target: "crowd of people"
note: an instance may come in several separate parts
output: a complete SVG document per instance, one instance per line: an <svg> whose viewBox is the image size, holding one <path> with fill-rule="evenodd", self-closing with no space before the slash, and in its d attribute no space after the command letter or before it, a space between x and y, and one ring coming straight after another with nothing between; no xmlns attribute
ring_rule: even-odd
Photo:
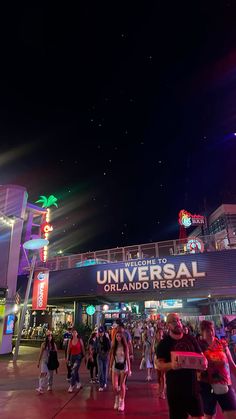
<svg viewBox="0 0 236 419"><path fill-rule="evenodd" d="M114 409L124 412L127 387L127 379L131 374L131 370L135 367L146 372L146 382L154 380L158 382L158 391L157 396L163 399L167 397L170 419L187 419L187 417L212 419L216 412L216 405L220 406L225 418L236 418L236 395L232 383L231 373L236 376L236 366L234 362L234 357L225 338L217 337L213 321L203 320L200 324L200 330L195 335L192 329L183 324L178 314L172 313L167 316L166 322L139 321L125 325L119 320L108 330L103 326L94 329L86 346L75 328L68 329L64 336L64 346L67 369L68 390L69 394L82 386L79 374L81 362L84 361L89 372L89 379L91 384L97 384L99 392L105 391L108 383L108 377L111 377L114 396ZM52 332L48 331L45 341L41 346L38 364L40 369L39 386L37 390L41 395L46 389L51 392L53 384L53 373L59 366L57 358L57 348L53 338ZM183 357L193 355L201 360L200 367L184 366L174 354L181 353ZM134 355L137 356L138 362L133 363ZM156 371L155 376L152 371Z"/></svg>

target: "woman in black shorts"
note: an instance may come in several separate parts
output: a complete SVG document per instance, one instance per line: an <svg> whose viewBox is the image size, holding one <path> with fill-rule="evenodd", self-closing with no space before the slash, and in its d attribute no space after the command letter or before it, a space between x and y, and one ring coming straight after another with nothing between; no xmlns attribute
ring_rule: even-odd
<svg viewBox="0 0 236 419"><path fill-rule="evenodd" d="M110 358L110 367L109 369L112 374L112 381L113 389L115 393L115 400L114 409L118 409L120 411L124 411L125 406L124 402L125 398L126 388L125 380L127 376L131 374L129 352L127 342L123 333L117 331L114 337L112 344Z"/></svg>

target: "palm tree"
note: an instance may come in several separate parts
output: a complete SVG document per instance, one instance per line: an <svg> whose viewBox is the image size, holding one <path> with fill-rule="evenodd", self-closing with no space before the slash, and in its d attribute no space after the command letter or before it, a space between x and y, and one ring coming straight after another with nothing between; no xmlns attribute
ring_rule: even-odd
<svg viewBox="0 0 236 419"><path fill-rule="evenodd" d="M47 208L53 205L57 207L58 207L57 203L57 199L54 195L50 195L48 198L45 196L40 196L40 199L36 201L36 203L40 203L42 204L42 208Z"/></svg>

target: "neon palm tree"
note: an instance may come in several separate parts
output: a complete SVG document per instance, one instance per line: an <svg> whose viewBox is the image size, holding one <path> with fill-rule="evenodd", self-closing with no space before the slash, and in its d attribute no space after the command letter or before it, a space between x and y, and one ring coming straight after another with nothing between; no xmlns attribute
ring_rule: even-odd
<svg viewBox="0 0 236 419"><path fill-rule="evenodd" d="M57 199L54 195L50 195L49 197L44 196L40 196L40 199L36 201L36 203L40 203L42 204L42 208L48 208L53 205L57 207L58 207L57 203Z"/></svg>

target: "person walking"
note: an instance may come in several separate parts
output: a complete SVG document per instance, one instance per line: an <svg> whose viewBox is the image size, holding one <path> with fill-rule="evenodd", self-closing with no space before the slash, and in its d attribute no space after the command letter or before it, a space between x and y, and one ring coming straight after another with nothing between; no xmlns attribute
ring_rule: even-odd
<svg viewBox="0 0 236 419"><path fill-rule="evenodd" d="M92 332L92 333L89 339L88 346L88 356L87 367L90 372L90 383L95 383L99 380L97 380L98 374L97 357L96 348L96 344L97 332ZM95 378L94 375L94 368L95 370Z"/></svg>
<svg viewBox="0 0 236 419"><path fill-rule="evenodd" d="M72 326L68 326L66 331L65 332L63 336L63 346L65 354L65 360L67 360L67 356L68 346L70 341L72 337ZM71 382L70 381L71 377L71 366L70 362L66 362L67 372L67 381Z"/></svg>
<svg viewBox="0 0 236 419"><path fill-rule="evenodd" d="M80 338L76 329L72 329L72 337L68 345L67 358L67 363L71 364L72 371L71 369L71 374L70 385L68 391L69 393L73 392L75 386L75 384L77 389L80 389L82 386L80 382L79 371L79 370L83 357L85 357L85 350L83 340Z"/></svg>
<svg viewBox="0 0 236 419"><path fill-rule="evenodd" d="M49 369L49 364L48 366L50 352L55 352L57 355L57 347L54 341L54 339L51 331L47 331L45 341L41 345L38 362L38 368L40 368L39 382L39 386L35 390L40 394L42 394L45 390L47 386L47 388L48 392L52 390L53 383L54 367L53 369Z"/></svg>
<svg viewBox="0 0 236 419"><path fill-rule="evenodd" d="M164 399L165 399L165 372L158 369L158 363L156 355L158 345L163 338L164 336L164 332L162 328L158 328L154 337L153 344L154 364L154 368L155 368L157 372L158 392L159 398Z"/></svg>
<svg viewBox="0 0 236 419"><path fill-rule="evenodd" d="M141 344L141 336L142 330L139 323L136 323L133 329L134 343L134 348L135 348L139 349Z"/></svg>
<svg viewBox="0 0 236 419"><path fill-rule="evenodd" d="M131 335L127 328L124 324L120 319L117 319L117 325L118 323L117 330L117 331L124 335L127 343L129 352L130 363L131 367L134 359L134 353L132 341ZM126 374L125 380L126 386L126 390L128 390L127 382L128 374Z"/></svg>
<svg viewBox="0 0 236 419"><path fill-rule="evenodd" d="M153 345L150 337L147 331L146 331L144 335L143 351L142 355L143 363L146 370L147 368L147 374L146 381L151 381L152 379L153 359Z"/></svg>
<svg viewBox="0 0 236 419"><path fill-rule="evenodd" d="M118 409L120 411L124 411L125 405L126 383L125 383L127 375L131 375L131 370L129 352L128 346L125 337L121 332L117 331L116 335L114 337L112 344L110 356L110 361L109 370L112 375L112 380L113 390L115 394L115 398L114 409Z"/></svg>
<svg viewBox="0 0 236 419"><path fill-rule="evenodd" d="M167 326L169 330L169 334L162 339L157 347L156 353L157 357L157 366L160 371L166 372L166 376L167 398L168 402L170 419L187 419L189 415L195 419L203 419L203 407L199 385L197 378L196 370L192 369L183 369L176 360L171 360L171 351L181 351L202 353L198 343L194 337L183 333L183 326L178 314L172 313L167 316ZM203 354L202 356L203 366L207 367L207 361Z"/></svg>
<svg viewBox="0 0 236 419"><path fill-rule="evenodd" d="M200 345L208 361L208 366L207 370L202 372L200 376L201 392L204 408L205 418L210 419L215 418L217 403L219 404L223 412L225 418L230 419L236 418L236 397L235 390L233 389L230 371L232 371L236 376L236 366L233 360L226 341L218 339L215 335L215 330L213 322L204 320L200 325L201 334L203 339L200 341Z"/></svg>
<svg viewBox="0 0 236 419"><path fill-rule="evenodd" d="M105 335L105 330L103 326L100 326L98 330L98 336L96 340L95 346L95 350L97 354L98 373L99 385L99 391L103 391L107 386L108 363L108 358L111 345L110 342L109 338Z"/></svg>

